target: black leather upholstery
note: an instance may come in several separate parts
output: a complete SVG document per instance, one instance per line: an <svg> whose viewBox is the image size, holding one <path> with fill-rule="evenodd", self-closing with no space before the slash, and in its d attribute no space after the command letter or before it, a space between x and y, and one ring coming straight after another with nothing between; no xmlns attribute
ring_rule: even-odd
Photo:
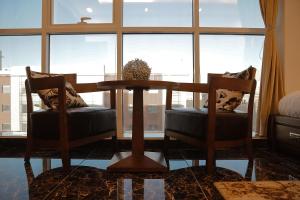
<svg viewBox="0 0 300 200"><path fill-rule="evenodd" d="M204 108L200 109L175 109L166 111L165 126L166 130L176 131L186 135L194 137L198 139L204 139L206 138L208 122L208 113L207 109ZM237 112L239 111L232 112L228 112L217 111L216 132L216 139L219 140L237 139L245 137L247 133L248 121L247 113Z"/></svg>
<svg viewBox="0 0 300 200"><path fill-rule="evenodd" d="M116 130L116 112L114 109L110 109L101 107L83 107L79 108L72 108L67 110L67 121L69 133L69 138L72 140L81 138L89 136L98 135L99 133L108 131L112 130ZM42 139L59 139L59 125L58 127L59 119L59 114L57 111L49 110L38 110L40 111L35 111L31 114L32 126L32 133L34 137Z"/></svg>

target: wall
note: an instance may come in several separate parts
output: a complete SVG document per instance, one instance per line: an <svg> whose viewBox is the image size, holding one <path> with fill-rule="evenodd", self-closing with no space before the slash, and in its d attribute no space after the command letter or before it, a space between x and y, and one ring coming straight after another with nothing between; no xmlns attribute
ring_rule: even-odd
<svg viewBox="0 0 300 200"><path fill-rule="evenodd" d="M279 0L278 27L278 44L280 49L279 51L281 59L282 59L285 73L286 90L287 94L300 89L300 0Z"/></svg>

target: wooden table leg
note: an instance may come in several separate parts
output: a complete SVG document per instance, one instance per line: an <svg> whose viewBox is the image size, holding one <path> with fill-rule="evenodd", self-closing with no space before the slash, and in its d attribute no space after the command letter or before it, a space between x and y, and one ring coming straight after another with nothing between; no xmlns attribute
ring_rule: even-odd
<svg viewBox="0 0 300 200"><path fill-rule="evenodd" d="M144 155L144 134L143 105L143 89L138 88L133 90L133 108L132 127L132 156L138 158L143 157Z"/></svg>
<svg viewBox="0 0 300 200"><path fill-rule="evenodd" d="M143 109L143 88L135 88L133 92L133 108L132 131L132 153L128 152L124 152L116 153L112 159L112 163L107 169L108 171L127 172L164 172L168 171L167 165L162 153L156 152L144 152L144 132Z"/></svg>

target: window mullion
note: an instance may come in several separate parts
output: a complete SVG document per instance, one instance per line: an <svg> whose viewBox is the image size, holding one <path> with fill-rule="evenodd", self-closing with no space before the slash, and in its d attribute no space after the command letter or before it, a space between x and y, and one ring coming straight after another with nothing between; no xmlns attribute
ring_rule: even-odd
<svg viewBox="0 0 300 200"><path fill-rule="evenodd" d="M114 3L114 12L113 23L114 23L116 27L117 39L117 79L120 80L122 79L121 72L122 74L122 66L123 60L122 62L123 48L123 39L122 24L123 18L122 14L123 0L115 0ZM121 90L117 90L117 136L122 138L124 134L123 129L123 111L122 97L123 91Z"/></svg>
<svg viewBox="0 0 300 200"><path fill-rule="evenodd" d="M194 52L193 50L194 58L194 73L193 71L194 80L192 80L196 83L200 83L200 58L199 36L199 28L198 30L199 24L199 0L194 0L193 9L193 15L194 13L193 22L194 35L193 38L194 38L193 42ZM200 107L200 94L198 93L194 93L193 96L193 102L195 107Z"/></svg>

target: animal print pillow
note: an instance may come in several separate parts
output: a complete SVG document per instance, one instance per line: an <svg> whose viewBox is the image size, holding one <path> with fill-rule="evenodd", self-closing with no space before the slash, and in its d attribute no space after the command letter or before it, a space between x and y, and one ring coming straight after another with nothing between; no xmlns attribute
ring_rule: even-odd
<svg viewBox="0 0 300 200"><path fill-rule="evenodd" d="M80 96L81 95L78 95L73 87L70 83L66 81L65 88L66 86L66 104L67 108L81 107L85 107L88 106ZM58 104L59 106L58 99L58 89L56 88L51 88L53 89L49 89L39 90L38 93L44 104L48 107L52 109L58 109ZM60 76L57 74L53 74L43 73L32 71L31 72L31 78L36 78L51 77Z"/></svg>
<svg viewBox="0 0 300 200"><path fill-rule="evenodd" d="M216 90L216 109L219 110L232 111L240 105L242 101L244 94L241 92L237 91L233 91L225 89L220 89ZM226 72L222 77L232 78L236 78L245 80L249 80L251 78L250 75L253 74L255 75L256 71L257 70L253 67L251 66L245 70L242 71L237 73L232 73ZM208 107L208 101L206 101L205 107Z"/></svg>

